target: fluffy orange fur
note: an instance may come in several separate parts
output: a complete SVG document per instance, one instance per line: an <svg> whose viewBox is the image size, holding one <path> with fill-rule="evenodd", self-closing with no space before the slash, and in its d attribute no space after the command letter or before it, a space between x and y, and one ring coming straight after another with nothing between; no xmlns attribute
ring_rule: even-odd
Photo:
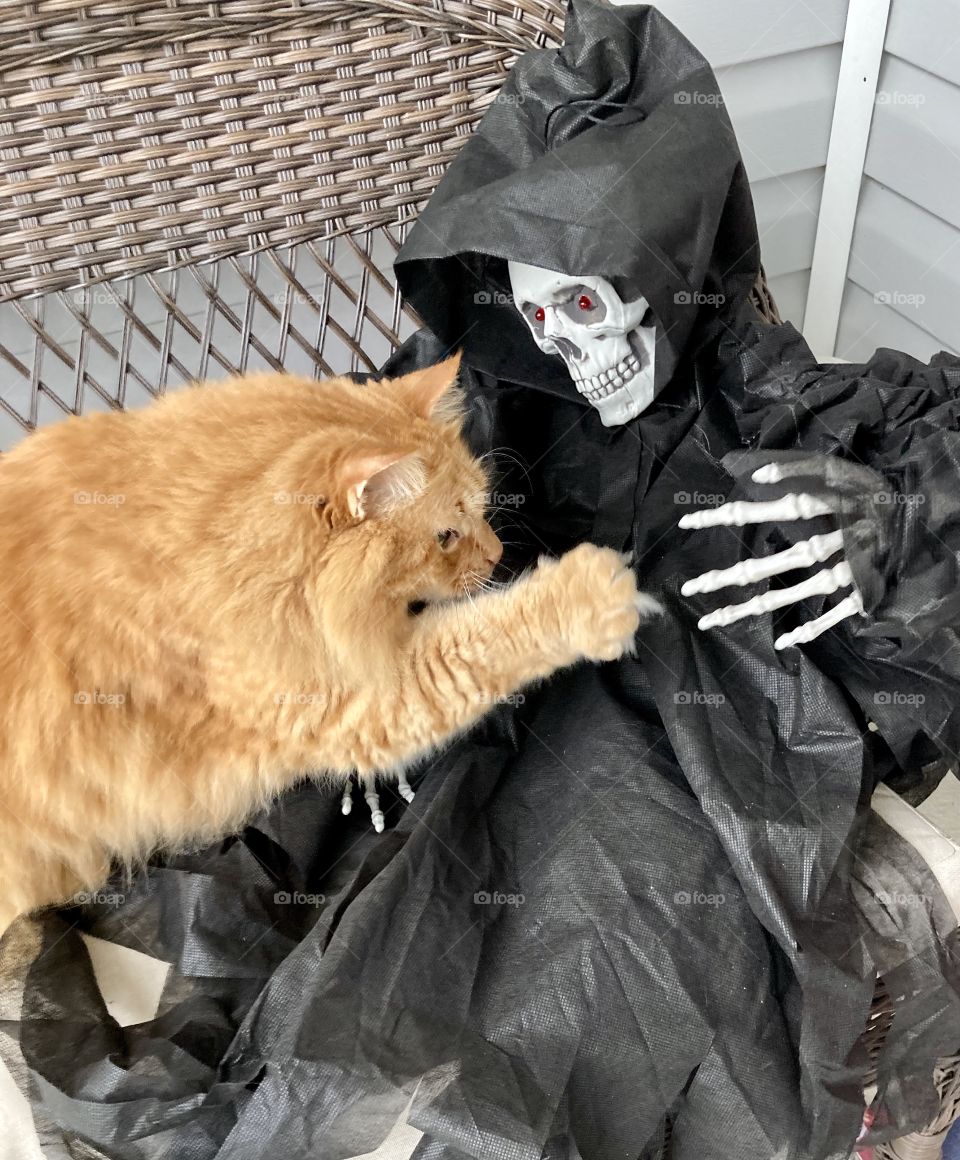
<svg viewBox="0 0 960 1160"><path fill-rule="evenodd" d="M611 659L629 647L645 604L618 554L585 545L498 591L479 591L501 555L500 544L485 518L487 479L461 438L455 392L456 359L401 379L363 386L341 378L321 383L291 376L258 374L175 392L144 411L95 415L45 428L0 461L0 931L16 916L101 884L114 861L131 863L157 848L210 839L229 831L299 777L395 772L474 723L498 699L581 658ZM419 616L409 606L427 601Z"/></svg>

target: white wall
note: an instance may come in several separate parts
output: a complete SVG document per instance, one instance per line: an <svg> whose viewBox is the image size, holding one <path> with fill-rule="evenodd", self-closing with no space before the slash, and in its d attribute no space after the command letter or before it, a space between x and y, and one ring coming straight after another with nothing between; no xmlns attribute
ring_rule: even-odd
<svg viewBox="0 0 960 1160"><path fill-rule="evenodd" d="M893 0L845 291L836 354L858 362L869 357L879 345L901 349L925 360L941 349L960 352L960 4L955 0Z"/></svg>
<svg viewBox="0 0 960 1160"><path fill-rule="evenodd" d="M846 19L848 0L660 0L659 7L711 62L716 72L738 137L754 193L764 262L772 289L783 316L802 328Z"/></svg>

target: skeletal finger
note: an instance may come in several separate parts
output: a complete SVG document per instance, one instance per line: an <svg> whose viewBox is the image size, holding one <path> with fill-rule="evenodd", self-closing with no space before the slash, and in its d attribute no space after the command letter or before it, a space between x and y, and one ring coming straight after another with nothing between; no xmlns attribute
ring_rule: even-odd
<svg viewBox="0 0 960 1160"><path fill-rule="evenodd" d="M797 644L810 642L835 625L843 620L863 613L863 602L859 592L854 591L826 613L819 617L778 638L774 645L775 649L782 650Z"/></svg>
<svg viewBox="0 0 960 1160"><path fill-rule="evenodd" d="M681 528L700 529L717 526L743 526L752 524L789 522L809 519L834 513L837 509L830 503L805 493L788 495L773 501L735 501L712 509L702 510L684 515L678 523Z"/></svg>
<svg viewBox="0 0 960 1160"><path fill-rule="evenodd" d="M342 793L341 806L342 815L349 815L352 810L352 790L353 788L352 777L348 777Z"/></svg>
<svg viewBox="0 0 960 1160"><path fill-rule="evenodd" d="M841 563L832 568L822 570L815 575L792 587L767 592L743 603L724 607L702 617L698 622L698 627L703 630L715 627L725 627L747 617L763 615L774 610L791 605L814 595L829 595L844 587L849 587L854 582L849 564Z"/></svg>
<svg viewBox="0 0 960 1160"><path fill-rule="evenodd" d="M832 456L814 455L765 465L752 472L751 477L754 482L762 484L778 483L790 479L810 479L825 484L832 492L854 496L875 491L884 481L871 469Z"/></svg>
<svg viewBox="0 0 960 1160"><path fill-rule="evenodd" d="M810 476L818 473L823 475L823 467L818 458L812 459L809 458L784 464L767 464L754 471L751 476L753 482L761 484L769 484L781 482L784 478L799 476Z"/></svg>
<svg viewBox="0 0 960 1160"><path fill-rule="evenodd" d="M403 772L398 775L398 792L408 803L414 801L415 793Z"/></svg>
<svg viewBox="0 0 960 1160"><path fill-rule="evenodd" d="M684 583L681 589L681 595L688 596L711 592L729 586L742 587L792 570L808 567L824 562L832 555L843 549L843 532L836 532L814 536L783 551L767 557L745 561L725 569L712 570Z"/></svg>
<svg viewBox="0 0 960 1160"><path fill-rule="evenodd" d="M385 827L385 818L380 806L379 796L372 784L364 793L365 800L370 810L372 823L374 828L377 833L382 833Z"/></svg>

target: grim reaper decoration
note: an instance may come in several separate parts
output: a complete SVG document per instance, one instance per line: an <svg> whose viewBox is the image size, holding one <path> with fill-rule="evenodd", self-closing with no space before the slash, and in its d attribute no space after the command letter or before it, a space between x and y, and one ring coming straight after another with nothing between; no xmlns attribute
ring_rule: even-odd
<svg viewBox="0 0 960 1160"><path fill-rule="evenodd" d="M890 1136L933 1120L933 1065L960 1045L957 918L943 889L910 845L869 809L879 783L922 798L960 746L960 361L943 355L928 366L887 350L861 366L819 366L792 326L768 324L751 302L760 256L750 192L735 138L708 62L653 8L573 0L562 46L523 55L409 234L396 265L398 284L425 324L383 371L399 374L461 348L469 440L493 462L511 574L587 540L630 554L642 587L661 597L665 616L640 630L634 657L563 672L409 774L410 787L380 786L376 834L364 809L343 817L339 793L305 784L228 843L153 866L122 906L45 919L45 953L31 969L19 1037L47 1117L118 1160L227 1160L266 1155L332 1160L373 1152L400 1118L410 1124L414 1160L659 1159L668 1120L673 1160L824 1159L850 1155L864 1120L868 1056L862 1039L878 975L899 1005L878 1060L871 1114ZM120 1029L101 1005L75 924L173 964L156 1019Z"/></svg>
<svg viewBox="0 0 960 1160"><path fill-rule="evenodd" d="M626 303L607 279L593 275L573 276L510 260L508 268L514 302L527 323L540 351L563 358L578 393L598 412L604 427L626 424L647 409L654 399L656 339L648 302L641 297ZM775 649L809 642L847 617L863 613L862 597L856 589L849 564L842 560L791 587L764 593L739 604L726 606L700 618L700 630L730 625L745 617L763 615L818 595L827 596L845 588L853 591L826 613L777 638ZM772 556L710 571L685 583L680 591L687 597L732 587L741 587L826 562L844 551L842 530L814 536ZM682 529L802 521L835 513L831 502L804 493L792 494L767 502L736 501L711 510L688 513L678 521ZM798 470L769 464L752 473L754 483L778 483ZM811 471L823 470L823 465L814 464Z"/></svg>

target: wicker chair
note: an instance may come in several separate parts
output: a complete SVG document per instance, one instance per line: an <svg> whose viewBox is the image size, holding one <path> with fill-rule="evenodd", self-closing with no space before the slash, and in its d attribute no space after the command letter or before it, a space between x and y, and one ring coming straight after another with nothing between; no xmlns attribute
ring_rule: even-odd
<svg viewBox="0 0 960 1160"><path fill-rule="evenodd" d="M37 426L85 411L136 406L183 382L264 366L316 375L375 369L417 324L397 295L390 268L406 229L495 94L514 59L532 46L558 43L562 30L563 0L166 0L0 0L0 450ZM867 1040L875 1049L893 1014L881 987ZM762 275L754 297L761 316L780 321ZM668 1124L661 1153L670 1150Z"/></svg>

